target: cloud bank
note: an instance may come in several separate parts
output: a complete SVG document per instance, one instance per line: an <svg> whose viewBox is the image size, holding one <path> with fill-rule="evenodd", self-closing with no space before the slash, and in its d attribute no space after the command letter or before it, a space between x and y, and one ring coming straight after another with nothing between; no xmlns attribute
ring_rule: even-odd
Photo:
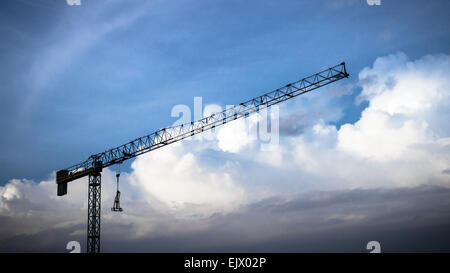
<svg viewBox="0 0 450 273"><path fill-rule="evenodd" d="M360 72L358 85L363 89L356 101L368 100L368 107L364 109L359 120L353 124L344 124L339 128L323 119L319 119L303 130L300 135L288 136L282 139L278 151L282 151L282 162L276 164L296 173L295 180L315 181L317 189L334 188L344 189L365 188L429 185L449 186L449 177L446 171L450 164L449 152L450 146L450 129L445 121L449 119L450 79L446 73L450 66L450 57L446 55L427 56L415 61L410 61L405 54L399 53L376 59L372 67L367 67ZM280 155L266 156L265 164L274 166L273 161L280 161ZM246 153L252 155L246 158L258 158L259 154L250 148L251 141ZM241 138L247 133L236 130L231 135ZM289 116L283 118L289 120Z"/></svg>
<svg viewBox="0 0 450 273"><path fill-rule="evenodd" d="M226 125L218 131L216 139L194 139L170 146L142 156L134 160L131 173L124 173L121 178L122 205L126 211L120 215L110 212L115 189L113 172L107 169L103 171L102 212L102 236L106 243L105 251L355 251L365 248L356 244L376 235L391 242L391 251L421 250L428 251L449 250L449 238L438 240L431 234L444 234L449 222L448 200L450 180L450 129L446 122L449 118L450 80L446 73L450 68L450 55L431 55L412 61L402 52L376 59L373 65L362 70L358 76L358 85L362 90L355 103L366 100L368 105L357 122L338 126L332 125L343 110L336 110L305 123L301 129L279 126L288 133L280 135L280 144L269 151L260 149L261 143L244 128L252 128L256 119L249 118L250 127L237 123ZM49 179L38 183L16 178L0 188L0 251L64 251L65 242L76 239L84 243L87 187L84 181L69 183L69 196L57 197L53 174ZM330 96L311 96L319 104L331 103L334 97L350 94L348 85L328 89ZM404 241L392 239L398 234L419 234L426 231L429 241L407 247ZM281 120L292 120L291 116L298 116L299 112L286 107L280 109ZM348 243L341 244L332 236L338 232L347 235ZM361 230L361 237L350 239L356 230ZM31 249L27 242L38 244ZM304 113L311 112L306 103ZM297 105L302 105L302 99L298 99ZM290 126L299 126L294 121ZM49 239L53 231L55 238Z"/></svg>

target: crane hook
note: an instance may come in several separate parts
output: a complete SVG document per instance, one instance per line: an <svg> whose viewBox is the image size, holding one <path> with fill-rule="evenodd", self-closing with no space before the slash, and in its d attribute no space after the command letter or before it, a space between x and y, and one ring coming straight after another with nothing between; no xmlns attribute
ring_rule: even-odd
<svg viewBox="0 0 450 273"><path fill-rule="evenodd" d="M117 184L117 190L116 195L114 201L113 208L112 206L111 211L115 211L122 212L123 210L120 206L120 196L119 185L119 181L120 173L118 173L116 174Z"/></svg>

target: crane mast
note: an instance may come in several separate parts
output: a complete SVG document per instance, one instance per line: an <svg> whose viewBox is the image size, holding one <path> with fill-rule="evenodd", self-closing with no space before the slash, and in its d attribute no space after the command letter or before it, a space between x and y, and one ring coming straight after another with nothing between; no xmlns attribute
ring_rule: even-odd
<svg viewBox="0 0 450 273"><path fill-rule="evenodd" d="M342 79L349 76L346 70L345 62L342 63L262 95L198 120L192 122L161 129L148 135L137 138L125 144L91 156L87 160L80 163L56 172L57 195L62 196L67 194L67 183L89 175L88 184L88 216L87 253L96 253L100 252L100 221L101 199L101 175L102 169L116 164L181 140L203 132L237 119L245 117L260 110L293 98Z"/></svg>

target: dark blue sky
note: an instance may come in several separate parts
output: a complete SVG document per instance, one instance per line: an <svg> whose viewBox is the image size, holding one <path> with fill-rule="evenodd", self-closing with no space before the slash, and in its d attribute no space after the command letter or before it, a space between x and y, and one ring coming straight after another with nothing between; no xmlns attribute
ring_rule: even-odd
<svg viewBox="0 0 450 273"><path fill-rule="evenodd" d="M175 104L186 104L192 106L194 96L203 96L203 103L234 104L343 61L347 62L351 82L357 82L357 73L364 67L371 65L377 57L401 51L413 59L429 54L450 53L449 37L450 33L449 1L382 1L382 6L368 6L364 0L278 1L205 1L96 1L82 0L82 6L68 6L64 0L1 1L0 6L0 83L0 186L13 178L43 179L53 171L82 161L90 155L173 123L169 113ZM357 92L340 102L346 110L338 125L357 120L364 106L354 104Z"/></svg>

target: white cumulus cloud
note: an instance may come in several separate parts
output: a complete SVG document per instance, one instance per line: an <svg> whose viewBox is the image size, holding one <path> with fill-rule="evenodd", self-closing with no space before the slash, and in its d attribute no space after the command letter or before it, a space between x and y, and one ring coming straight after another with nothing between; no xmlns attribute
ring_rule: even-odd
<svg viewBox="0 0 450 273"><path fill-rule="evenodd" d="M410 152L417 149L418 145L433 144L439 146L438 141L450 136L450 129L446 123L449 117L449 112L440 111L450 103L450 78L446 72L450 67L450 57L446 55L426 56L416 61L411 61L402 53L376 59L372 68L366 68L359 74L360 84L363 89L361 96L369 101L369 105L362 113L360 120L354 124L347 124L341 127L338 136L339 140L338 145L342 150L350 152L366 158L372 158L380 160L402 158L407 159Z"/></svg>
<svg viewBox="0 0 450 273"><path fill-rule="evenodd" d="M134 161L132 165L133 171L131 178L131 183L140 189L146 191L149 197L153 197L169 206L173 208L183 207L186 205L204 206L208 209L220 209L226 210L234 207L238 205L243 201L245 192L243 188L233 180L229 174L223 170L211 170L206 166L202 166L197 160L194 154L185 150L181 144L177 143L143 156Z"/></svg>
<svg viewBox="0 0 450 273"><path fill-rule="evenodd" d="M444 171L450 164L450 128L446 122L450 117L449 107L450 99L450 78L446 72L450 67L450 56L444 55L426 56L418 60L412 61L403 53L377 58L372 67L365 68L359 74L359 84L362 88L360 98L369 101L368 107L363 111L359 120L353 124L343 124L338 131L331 125L316 124L311 128L315 135L309 138L301 136L292 140L296 149L296 160L309 175L329 180L330 185L337 184L341 187L410 186L416 186L422 184L436 184L449 186L449 177ZM326 139L317 135L327 135Z"/></svg>

